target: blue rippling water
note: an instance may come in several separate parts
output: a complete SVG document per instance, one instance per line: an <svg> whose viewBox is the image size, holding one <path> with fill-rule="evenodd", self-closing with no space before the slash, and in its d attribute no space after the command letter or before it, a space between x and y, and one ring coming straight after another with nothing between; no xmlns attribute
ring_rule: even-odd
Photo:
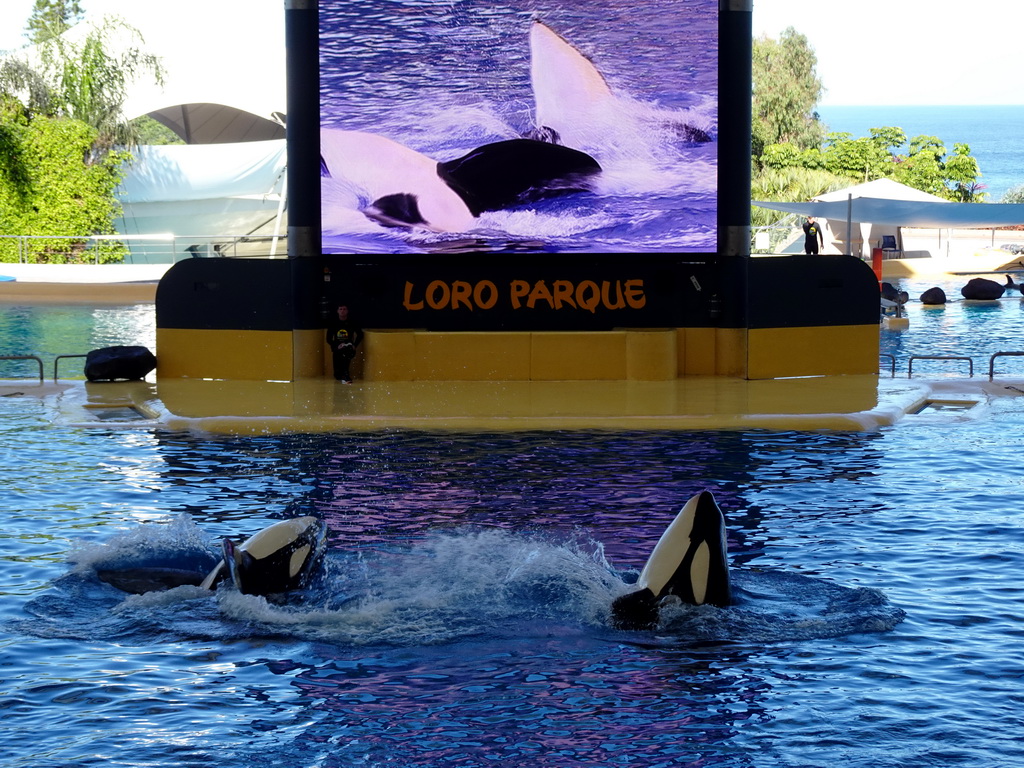
<svg viewBox="0 0 1024 768"><path fill-rule="evenodd" d="M874 433L778 432L436 434L416 433L219 437L146 429L73 429L55 422L51 402L33 397L0 397L0 508L5 524L0 532L0 766L110 766L465 766L698 765L722 767L961 766L1024 764L1022 573L1024 566L1024 484L1018 468L1024 441L1024 399L1011 390L969 411L921 413ZM219 536L249 534L277 518L301 512L321 515L330 529L325 568L301 598L281 605L223 590L214 597L185 588L148 596L126 596L96 579L97 568L174 560L199 569L209 565ZM663 528L690 493L711 488L726 514L739 604L727 610L679 608L654 632L622 632L608 627L607 604L635 575ZM881 335L905 376L907 355L936 351L971 355L979 369L990 353L1018 344L1022 300L1014 297L985 308L955 302L938 311L910 303L910 328ZM21 308L2 341L89 344L116 317L80 309ZM150 331L131 310L123 310L124 331L148 345ZM931 284L908 282L913 297ZM940 364L931 376L954 376Z"/></svg>
<svg viewBox="0 0 1024 768"><path fill-rule="evenodd" d="M1016 583L1024 558L1021 479L1006 471L1019 454L1022 408L1006 406L997 422L909 422L879 433L531 433L504 435L379 434L225 438L148 431L78 432L47 423L45 409L4 399L5 520L1 561L4 765L479 765L511 761L530 766L620 765L825 766L840 757L855 766L1013 764L1020 760L1021 595ZM208 562L218 536L251 532L277 517L300 511L322 514L329 527L329 553L321 576L300 599L281 605L223 590L212 598L189 588L129 597L96 580L96 568L179 555L188 565ZM620 632L607 625L607 604L627 583L682 500L702 487L712 488L726 512L739 604L727 610L681 607L653 632ZM44 443L23 461L10 448L16 434L23 443ZM973 446L982 430L990 435L984 451Z"/></svg>

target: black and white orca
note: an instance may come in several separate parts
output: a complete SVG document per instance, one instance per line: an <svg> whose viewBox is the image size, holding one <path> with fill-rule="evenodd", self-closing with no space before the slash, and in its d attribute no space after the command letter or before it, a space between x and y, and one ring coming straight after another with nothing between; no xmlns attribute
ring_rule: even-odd
<svg viewBox="0 0 1024 768"><path fill-rule="evenodd" d="M325 525L318 518L306 516L277 522L271 525L239 544L226 537L222 543L223 557L209 573L165 567L143 567L128 569L100 570L97 575L103 581L123 591L138 594L189 585L211 590L228 579L243 593L263 596L280 594L303 588L324 554L326 533Z"/></svg>
<svg viewBox="0 0 1024 768"><path fill-rule="evenodd" d="M711 492L703 491L690 499L661 536L648 559L636 583L637 590L616 599L611 608L613 625L622 629L644 629L657 626L660 602L671 594L687 604L726 607L733 603L727 556L727 544L724 517Z"/></svg>
<svg viewBox="0 0 1024 768"><path fill-rule="evenodd" d="M202 588L211 589L228 576L239 591L245 594L266 595L283 593L303 587L324 553L326 530L322 522L316 517L307 516L276 522L238 545L229 538L224 538L222 543L223 559L200 584Z"/></svg>
<svg viewBox="0 0 1024 768"><path fill-rule="evenodd" d="M483 145L456 159L440 162L387 138L364 132L324 129L321 133L321 176L338 180L358 190L372 202L360 209L365 216L388 227L414 227L440 232L465 232L475 227L475 218L485 211L500 210L556 196L589 189L589 180L601 171L601 166L589 154L554 143L530 138L513 139Z"/></svg>
<svg viewBox="0 0 1024 768"><path fill-rule="evenodd" d="M581 151L538 139L521 138L487 144L473 150L460 158L438 164L438 174L464 201L475 217L485 211L499 210L559 195L589 190L588 179L601 172L601 167L593 157Z"/></svg>

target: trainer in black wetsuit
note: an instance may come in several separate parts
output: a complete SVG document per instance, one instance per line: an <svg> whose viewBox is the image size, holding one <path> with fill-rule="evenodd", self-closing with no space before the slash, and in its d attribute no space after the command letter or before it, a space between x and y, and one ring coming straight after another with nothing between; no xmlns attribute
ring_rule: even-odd
<svg viewBox="0 0 1024 768"><path fill-rule="evenodd" d="M357 346L362 342L363 331L349 319L349 309L347 305L339 305L337 309L337 319L329 323L326 332L326 339L328 346L332 349L334 376L336 380L351 382L350 364L355 355Z"/></svg>
<svg viewBox="0 0 1024 768"><path fill-rule="evenodd" d="M805 234L805 254L819 254L819 244L823 247L824 243L821 227L813 216L808 216L803 226L803 230Z"/></svg>

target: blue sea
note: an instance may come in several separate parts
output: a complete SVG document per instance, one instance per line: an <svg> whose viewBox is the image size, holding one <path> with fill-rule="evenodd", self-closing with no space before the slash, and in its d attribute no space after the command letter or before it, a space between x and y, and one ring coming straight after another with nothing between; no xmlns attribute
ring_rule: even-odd
<svg viewBox="0 0 1024 768"><path fill-rule="evenodd" d="M1024 184L1024 105L944 106L913 106L823 106L818 112L830 131L852 133L855 137L868 136L870 128L892 126L903 128L909 138L920 135L937 136L950 152L956 142L970 145L971 153L978 161L989 202L998 202L1009 189Z"/></svg>

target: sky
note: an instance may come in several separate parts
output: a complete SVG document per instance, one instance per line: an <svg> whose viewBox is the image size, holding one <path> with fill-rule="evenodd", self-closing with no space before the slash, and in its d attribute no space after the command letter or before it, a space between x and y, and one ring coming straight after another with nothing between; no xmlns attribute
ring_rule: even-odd
<svg viewBox="0 0 1024 768"><path fill-rule="evenodd" d="M825 86L822 106L843 105L933 104L937 105L1024 104L1024 81L1020 67L1020 0L980 0L969 5L940 0L923 4L904 0L859 0L850 4L802 0L754 0L753 33L775 38L790 25L807 37L818 58L817 71ZM134 15L148 12L162 15L161 23L169 30L181 24L181 39L188 39L197 22L195 15L184 13L166 14L167 4L150 0L80 0L86 11L118 10L132 23ZM16 48L25 42L22 32L35 0L0 0L0 50ZM223 0L206 0L206 10ZM283 18L284 3L277 0Z"/></svg>

